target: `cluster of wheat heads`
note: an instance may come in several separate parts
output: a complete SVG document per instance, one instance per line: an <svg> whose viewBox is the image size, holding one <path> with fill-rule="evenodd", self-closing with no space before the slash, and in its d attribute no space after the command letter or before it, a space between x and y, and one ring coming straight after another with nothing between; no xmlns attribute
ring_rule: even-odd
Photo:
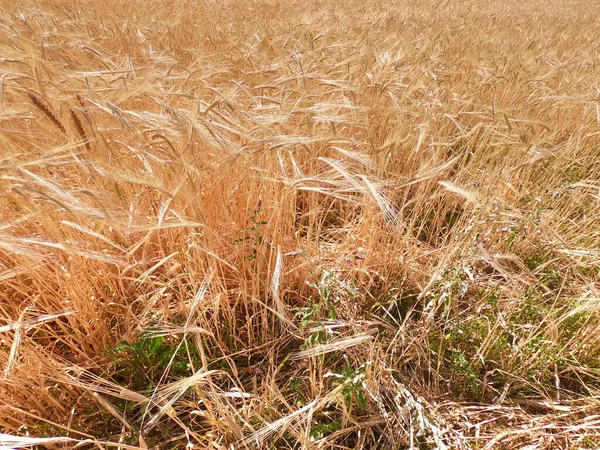
<svg viewBox="0 0 600 450"><path fill-rule="evenodd" d="M600 68L596 44L600 41L597 2L393 1L175 0L94 1L0 0L0 447L5 448L235 448L340 449L597 448L600 444L600 177Z"/></svg>

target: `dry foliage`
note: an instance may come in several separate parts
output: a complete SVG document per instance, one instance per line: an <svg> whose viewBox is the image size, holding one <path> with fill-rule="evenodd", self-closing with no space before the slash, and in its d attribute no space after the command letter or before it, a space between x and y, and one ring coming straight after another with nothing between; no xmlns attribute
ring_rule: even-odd
<svg viewBox="0 0 600 450"><path fill-rule="evenodd" d="M599 448L600 444L600 89L600 3L592 1L494 1L173 0L95 1L1 0L0 9L0 448L70 448L493 449Z"/></svg>

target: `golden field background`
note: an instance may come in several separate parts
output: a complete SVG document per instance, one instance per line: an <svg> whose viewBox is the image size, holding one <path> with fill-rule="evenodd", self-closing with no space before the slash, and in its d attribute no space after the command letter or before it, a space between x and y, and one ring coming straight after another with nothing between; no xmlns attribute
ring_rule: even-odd
<svg viewBox="0 0 600 450"><path fill-rule="evenodd" d="M88 1L0 1L0 445L4 448L421 449L591 449L600 447L600 62L600 4L593 1L307 1Z"/></svg>

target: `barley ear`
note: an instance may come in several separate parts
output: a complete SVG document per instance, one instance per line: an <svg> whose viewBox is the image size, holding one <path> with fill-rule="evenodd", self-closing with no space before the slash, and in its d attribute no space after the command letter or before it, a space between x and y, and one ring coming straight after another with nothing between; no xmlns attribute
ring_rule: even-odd
<svg viewBox="0 0 600 450"><path fill-rule="evenodd" d="M30 99L35 106L58 128L66 135L66 130L55 111L53 109L48 102L38 95L33 93L29 93L28 95Z"/></svg>

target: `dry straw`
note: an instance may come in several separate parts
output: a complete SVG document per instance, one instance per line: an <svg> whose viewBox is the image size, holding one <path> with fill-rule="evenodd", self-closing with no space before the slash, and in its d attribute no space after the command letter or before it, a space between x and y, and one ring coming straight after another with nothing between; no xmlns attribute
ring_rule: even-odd
<svg viewBox="0 0 600 450"><path fill-rule="evenodd" d="M0 448L213 448L352 449L407 448L595 449L600 447L600 302L600 151L597 46L600 36L600 3L592 1L401 1L145 0L66 3L43 0L0 1L0 367Z"/></svg>

